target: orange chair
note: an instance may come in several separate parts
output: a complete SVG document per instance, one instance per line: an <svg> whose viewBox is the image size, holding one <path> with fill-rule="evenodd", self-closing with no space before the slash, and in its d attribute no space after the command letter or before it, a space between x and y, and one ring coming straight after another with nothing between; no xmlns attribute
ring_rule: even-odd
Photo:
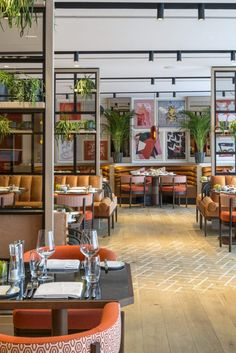
<svg viewBox="0 0 236 353"><path fill-rule="evenodd" d="M128 194L129 196L129 207L131 207L133 194L134 195L142 195L143 197L143 206L145 207L146 198L146 194L148 191L148 185L146 181L146 177L144 176L123 175L121 176L120 177L120 196L119 194L120 208L121 206L121 202L122 194Z"/></svg>
<svg viewBox="0 0 236 353"><path fill-rule="evenodd" d="M160 185L159 189L160 195L160 207L162 207L163 195L163 194L172 195L172 201L173 209L175 206L175 201L176 197L178 197L179 203L180 206L180 196L183 195L185 196L185 205L187 208L187 177L183 175L178 175L176 176L161 176L160 181Z"/></svg>
<svg viewBox="0 0 236 353"><path fill-rule="evenodd" d="M93 194L85 194L81 195L75 194L58 194L57 197L57 205L65 205L74 208L79 211L82 209L81 213L84 215L83 228L85 228L85 222L90 223L92 228L93 228L94 216L94 198Z"/></svg>
<svg viewBox="0 0 236 353"><path fill-rule="evenodd" d="M8 206L14 206L15 200L15 194L11 192L4 194L0 194L0 207L2 208Z"/></svg>
<svg viewBox="0 0 236 353"><path fill-rule="evenodd" d="M23 310L19 309L20 310L14 310L13 315L13 319L14 331L16 336L27 336L31 335L35 336L50 335L51 331L51 317L50 310L31 310L27 309ZM101 309L68 309L68 326L70 332L76 332L89 329L93 326L97 325L101 317L102 312ZM75 259L84 260L84 255L80 251L80 246L78 245L69 246L68 244L63 246L56 246L54 254L49 259ZM106 248L100 248L98 254L100 257L101 261L108 260L116 260L117 258L116 254L112 251ZM30 250L24 254L24 261L29 263L30 254Z"/></svg>
<svg viewBox="0 0 236 353"><path fill-rule="evenodd" d="M220 248L222 245L222 224L229 226L229 252L231 252L232 248L233 237L232 236L232 230L236 225L236 195L222 194L220 194L219 199L219 219L220 223L219 228L219 242Z"/></svg>
<svg viewBox="0 0 236 353"><path fill-rule="evenodd" d="M111 302L104 305L98 323L87 331L63 336L43 337L33 337L29 338L25 337L16 337L0 334L0 351L10 353L33 353L38 352L43 353L47 353L54 352L52 353L72 352L83 353L97 352L110 353L119 353L123 352L123 344L121 326L121 317L119 304L115 302Z"/></svg>

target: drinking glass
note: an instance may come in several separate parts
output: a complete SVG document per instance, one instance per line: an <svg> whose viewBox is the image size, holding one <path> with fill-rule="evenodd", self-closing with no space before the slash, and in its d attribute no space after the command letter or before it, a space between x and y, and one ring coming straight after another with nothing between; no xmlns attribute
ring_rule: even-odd
<svg viewBox="0 0 236 353"><path fill-rule="evenodd" d="M87 258L84 262L84 264L85 278L88 284L92 284L100 282L99 281L101 269L100 271L100 258L99 256L95 256L89 259Z"/></svg>
<svg viewBox="0 0 236 353"><path fill-rule="evenodd" d="M89 260L99 251L99 246L98 242L97 231L93 229L91 230L90 230L87 229L82 231L82 234L80 238L80 250L85 257Z"/></svg>
<svg viewBox="0 0 236 353"><path fill-rule="evenodd" d="M44 230L39 230L36 250L43 260L44 264L43 273L39 278L39 280L44 281L53 280L53 276L49 276L47 272L47 259L55 252L55 248L53 232Z"/></svg>
<svg viewBox="0 0 236 353"><path fill-rule="evenodd" d="M6 282L7 282L7 273L8 265L7 261L0 261L0 284L2 284Z"/></svg>
<svg viewBox="0 0 236 353"><path fill-rule="evenodd" d="M30 252L30 258L29 263L30 267L30 271L32 279L35 279L39 277L43 273L44 267L44 261L37 251L33 250L31 251Z"/></svg>

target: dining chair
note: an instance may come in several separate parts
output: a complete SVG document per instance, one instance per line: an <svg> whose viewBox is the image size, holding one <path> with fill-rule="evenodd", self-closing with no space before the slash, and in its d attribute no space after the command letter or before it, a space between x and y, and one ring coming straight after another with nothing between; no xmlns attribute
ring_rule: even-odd
<svg viewBox="0 0 236 353"><path fill-rule="evenodd" d="M125 175L121 175L120 178L120 191L119 200L120 206L121 208L121 203L122 195L128 194L129 196L129 207L131 207L133 196L134 195L142 195L143 197L143 207L145 207L146 201L146 194L148 191L148 186L146 180L146 176L141 176Z"/></svg>
<svg viewBox="0 0 236 353"><path fill-rule="evenodd" d="M174 209L175 205L175 201L178 196L179 206L180 204L180 196L185 196L185 205L187 208L187 177L183 175L177 175L175 176L167 175L165 176L161 176L160 179L160 185L159 189L160 195L160 207L162 207L163 201L163 194L170 195L172 195L172 206Z"/></svg>
<svg viewBox="0 0 236 353"><path fill-rule="evenodd" d="M222 224L223 224L229 227L228 238L229 248L229 252L233 251L232 250L233 236L233 230L236 226L236 195L225 194L221 193L219 196L219 244L221 248L222 246Z"/></svg>
<svg viewBox="0 0 236 353"><path fill-rule="evenodd" d="M31 309L18 309L13 311L13 318L14 332L16 336L24 336L51 335L51 314L50 310L44 309L37 310ZM87 329L91 329L92 325L97 325L101 317L102 312L101 309L68 309L68 327L70 333ZM63 245L61 246L56 246L55 251L49 259L78 259L82 262L85 258L81 252L79 245ZM108 260L113 261L117 260L117 255L112 250L105 248L100 248L98 253L101 261ZM24 261L29 263L30 255L30 251L24 252Z"/></svg>
<svg viewBox="0 0 236 353"><path fill-rule="evenodd" d="M93 228L94 218L94 197L92 193L88 194L58 194L57 197L57 205L65 205L73 208L79 211L84 215L84 219L82 223L82 227L83 229L87 226L85 225L91 224L92 229Z"/></svg>
<svg viewBox="0 0 236 353"><path fill-rule="evenodd" d="M105 304L101 310L100 315L95 314L96 319L96 324L91 326L88 330L81 332L62 336L40 337L19 337L0 334L0 351L10 353L36 353L34 352L46 353L50 352L57 353L67 352L86 353L123 353L123 330L121 321L122 321L119 302L111 302ZM83 309L86 310L93 310L97 311L97 309Z"/></svg>

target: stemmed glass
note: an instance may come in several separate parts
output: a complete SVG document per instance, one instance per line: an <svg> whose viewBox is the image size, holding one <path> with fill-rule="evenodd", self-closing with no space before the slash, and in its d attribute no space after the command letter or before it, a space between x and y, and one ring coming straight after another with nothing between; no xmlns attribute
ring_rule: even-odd
<svg viewBox="0 0 236 353"><path fill-rule="evenodd" d="M39 280L44 281L53 280L53 276L49 276L47 270L47 259L55 252L55 248L53 232L44 230L39 230L36 250L43 260L44 266L43 270L43 274L39 277Z"/></svg>
<svg viewBox="0 0 236 353"><path fill-rule="evenodd" d="M89 260L99 251L99 246L97 234L97 231L93 229L91 230L87 230L87 229L82 231L82 235L80 238L80 250L85 257Z"/></svg>

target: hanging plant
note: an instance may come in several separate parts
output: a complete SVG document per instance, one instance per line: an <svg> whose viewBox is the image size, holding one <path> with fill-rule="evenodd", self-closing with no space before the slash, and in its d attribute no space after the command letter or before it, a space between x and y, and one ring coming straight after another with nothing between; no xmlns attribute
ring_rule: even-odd
<svg viewBox="0 0 236 353"><path fill-rule="evenodd" d="M55 125L55 138L58 144L59 141L63 142L62 143L71 141L73 136L73 133L79 132L80 129L84 128L84 121L77 121L75 122L70 120L66 117L64 117L64 119L57 121Z"/></svg>
<svg viewBox="0 0 236 353"><path fill-rule="evenodd" d="M34 6L37 0L0 0L0 24L3 30L3 21L7 21L9 27L11 28L15 26L20 29L20 36L22 37L26 28L31 28L33 21L37 22L37 15L34 11Z"/></svg>
<svg viewBox="0 0 236 353"><path fill-rule="evenodd" d="M74 88L74 92L76 92L82 96L80 97L87 99L85 98L90 98L92 97L92 93L95 89L96 87L94 81L89 77L91 76L86 76L83 78L79 79L76 83L75 87Z"/></svg>
<svg viewBox="0 0 236 353"><path fill-rule="evenodd" d="M236 140L236 120L229 123L229 130L230 134L232 134Z"/></svg>
<svg viewBox="0 0 236 353"><path fill-rule="evenodd" d="M4 138L11 134L12 132L10 125L10 120L5 116L7 115L0 115L0 141L1 143L3 139L4 141Z"/></svg>

